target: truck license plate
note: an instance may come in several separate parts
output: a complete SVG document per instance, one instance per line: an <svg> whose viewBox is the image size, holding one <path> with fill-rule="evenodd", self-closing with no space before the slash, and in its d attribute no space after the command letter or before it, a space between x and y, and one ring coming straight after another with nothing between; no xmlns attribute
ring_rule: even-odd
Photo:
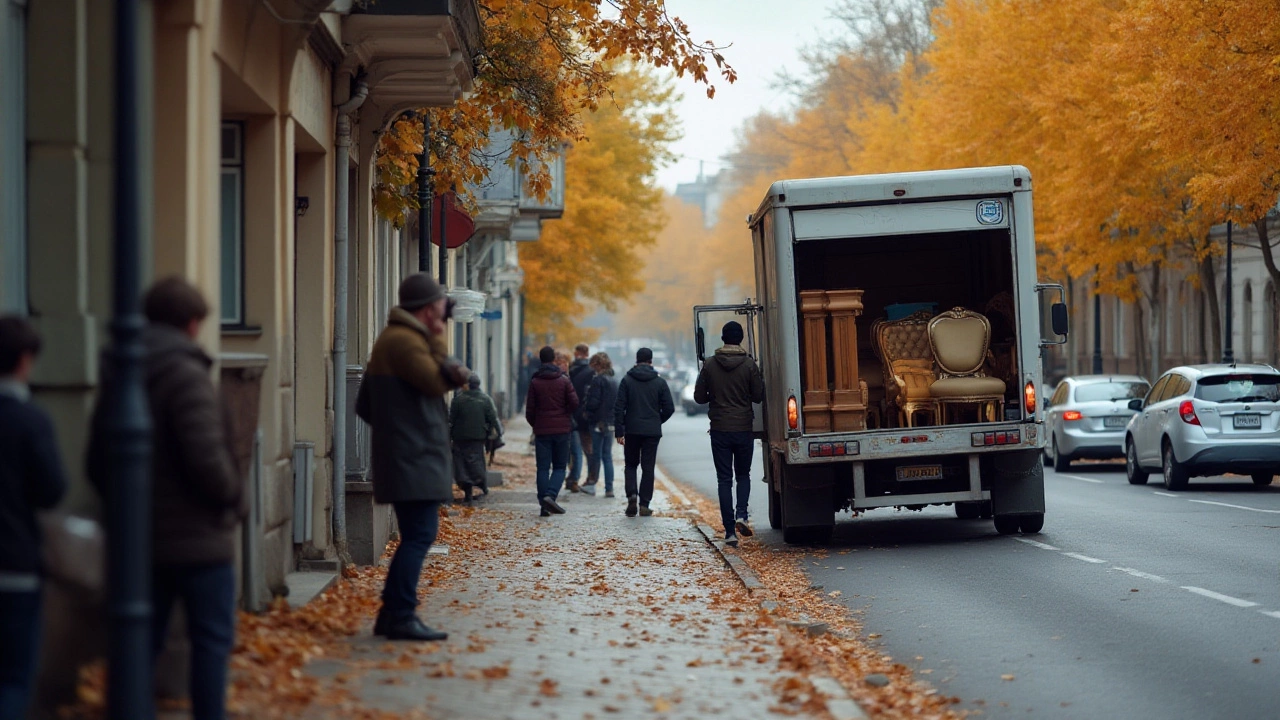
<svg viewBox="0 0 1280 720"><path fill-rule="evenodd" d="M943 478L942 469L941 465L922 465L920 466L908 466L896 468L896 472L897 480L902 481L925 480L935 480Z"/></svg>
<svg viewBox="0 0 1280 720"><path fill-rule="evenodd" d="M1233 426L1237 429L1261 429L1261 416L1258 414L1237 414L1233 416Z"/></svg>
<svg viewBox="0 0 1280 720"><path fill-rule="evenodd" d="M1129 418L1125 416L1111 416L1104 418L1104 427L1109 428L1122 428L1127 425Z"/></svg>

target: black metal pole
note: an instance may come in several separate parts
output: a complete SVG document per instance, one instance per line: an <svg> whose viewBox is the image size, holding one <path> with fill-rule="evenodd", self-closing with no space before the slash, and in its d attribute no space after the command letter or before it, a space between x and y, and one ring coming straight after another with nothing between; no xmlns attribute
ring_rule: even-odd
<svg viewBox="0 0 1280 720"><path fill-rule="evenodd" d="M1099 269L1095 268L1095 291L1093 307L1094 313L1094 336L1093 340L1094 346L1092 361L1092 373L1096 375L1103 373L1103 360L1101 346L1101 314L1099 284L1097 274Z"/></svg>
<svg viewBox="0 0 1280 720"><path fill-rule="evenodd" d="M433 184L434 171L429 166L429 116L424 111L422 115L423 127L423 142L422 151L419 157L419 166L417 175L419 211L419 254L418 271L429 272Z"/></svg>
<svg viewBox="0 0 1280 720"><path fill-rule="evenodd" d="M1226 278L1224 295L1225 311L1224 348L1222 360L1223 363L1231 364L1235 362L1232 346L1233 330L1233 279L1232 256L1232 221L1228 220L1226 226Z"/></svg>
<svg viewBox="0 0 1280 720"><path fill-rule="evenodd" d="M442 196L442 210L439 221L438 277L438 281L442 287L448 288L447 275L447 231L446 226L447 208L451 198L448 193Z"/></svg>
<svg viewBox="0 0 1280 720"><path fill-rule="evenodd" d="M105 425L108 485L106 503L109 623L108 716L113 720L148 720L154 716L150 631L151 613L151 489L150 484L151 426L144 384L141 334L144 324L139 301L142 288L142 242L146 175L143 166L142 139L144 111L143 72L140 0L115 1L115 185L113 317L110 326L112 341L109 357L112 379L109 396L100 399L106 406Z"/></svg>

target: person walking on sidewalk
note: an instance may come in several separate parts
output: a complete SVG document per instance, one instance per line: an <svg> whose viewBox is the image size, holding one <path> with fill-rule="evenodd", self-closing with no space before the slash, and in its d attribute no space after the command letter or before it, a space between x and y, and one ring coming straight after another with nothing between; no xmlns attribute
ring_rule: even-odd
<svg viewBox="0 0 1280 720"><path fill-rule="evenodd" d="M593 372L585 391L583 402L583 417L591 437L590 444L592 451L589 457L588 484L583 490L592 494L602 468L605 480L605 497L614 498L614 473L612 449L614 429L614 406L617 394L617 383L611 360L605 352L598 352L590 359L589 364Z"/></svg>
<svg viewBox="0 0 1280 720"><path fill-rule="evenodd" d="M743 327L737 322L731 321L722 326L722 345L704 365L695 383L694 398L700 404L709 404L710 442L718 481L719 501L726 544L737 547L739 535L747 538L753 534L749 519L750 471L754 448L753 422L754 418L753 403L762 402L764 397L763 379L754 360L741 345L744 335ZM736 474L737 502L735 508L733 491Z"/></svg>
<svg viewBox="0 0 1280 720"><path fill-rule="evenodd" d="M565 513L564 508L556 502L563 483L570 454L570 436L573 430L572 415L579 405L579 400L567 376L555 362L557 352L547 345L540 350L539 357L543 364L533 377L526 403L526 417L535 436L536 480L537 491L542 516Z"/></svg>
<svg viewBox="0 0 1280 720"><path fill-rule="evenodd" d="M375 502L393 506L401 538L388 570L374 632L393 640L445 640L448 635L424 624L417 616L419 578L426 555L437 536L441 504L452 501L452 475L449 430L449 413L443 397L449 390L466 385L471 373L462 364L448 356L445 335L450 310L444 289L426 273L417 273L406 278L399 287L399 305L390 311L387 324L372 348L356 401L356 414L371 426L371 467Z"/></svg>
<svg viewBox="0 0 1280 720"><path fill-rule="evenodd" d="M574 430L571 436L571 462L565 486L572 492L578 492L582 489L579 483L585 464L584 459L589 462L591 453L591 442L590 431L583 416L584 405L581 403L573 416ZM568 370L568 376L575 392L581 401L585 398L586 388L594 374L589 365L589 347L585 344L578 344L574 349L574 358ZM587 483L588 488L595 483L588 476ZM587 492L594 495L594 489L590 488Z"/></svg>
<svg viewBox="0 0 1280 720"><path fill-rule="evenodd" d="M195 341L210 309L199 290L184 279L172 277L155 282L142 300L148 324L141 335L145 351L145 383L153 430L151 475L152 535L152 651L156 661L164 648L172 608L179 600L183 605L190 644L190 695L194 720L216 720L225 717L225 695L236 622L236 536L239 523L248 513L245 473L236 464L230 444L229 415L209 375L214 361ZM88 476L104 497L110 494L105 429L107 407L118 401L114 379L105 373L93 417L88 459Z"/></svg>
<svg viewBox="0 0 1280 720"><path fill-rule="evenodd" d="M41 619L41 540L35 511L52 508L60 502L68 486L60 458L53 426L49 416L32 402L27 382L41 346L39 335L23 317L0 316L0 718L26 718L39 654Z"/></svg>
<svg viewBox="0 0 1280 720"><path fill-rule="evenodd" d="M485 459L488 439L500 430L496 409L490 397L480 389L482 382L479 374L472 374L468 381L468 389L455 394L450 406L450 423L453 446L453 456L455 481L464 493L464 502L471 502L473 490L478 488L484 495L488 495L487 474Z"/></svg>
<svg viewBox="0 0 1280 720"><path fill-rule="evenodd" d="M651 348L640 348L636 354L636 364L620 382L614 408L616 438L624 447L624 478L628 501L625 514L629 517L653 515L650 506L654 488L656 455L662 432L661 427L674 413L674 403L668 385L652 366L653 355ZM642 473L637 487L637 466Z"/></svg>

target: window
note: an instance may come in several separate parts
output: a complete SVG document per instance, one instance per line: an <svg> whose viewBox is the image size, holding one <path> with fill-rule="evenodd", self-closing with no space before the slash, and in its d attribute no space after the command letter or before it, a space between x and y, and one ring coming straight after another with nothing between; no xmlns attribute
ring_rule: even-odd
<svg viewBox="0 0 1280 720"><path fill-rule="evenodd" d="M1196 389L1195 396L1199 399L1214 403L1235 402L1273 402L1280 401L1280 375L1268 374L1235 373L1224 375L1218 375L1201 378Z"/></svg>
<svg viewBox="0 0 1280 720"><path fill-rule="evenodd" d="M239 122L223 122L221 128L220 223L220 252L221 266L220 289L221 321L223 326L239 327L245 325L244 294L244 124Z"/></svg>
<svg viewBox="0 0 1280 720"><path fill-rule="evenodd" d="M1150 388L1146 383L1140 382L1118 381L1108 381L1085 384L1077 387L1075 394L1076 402L1124 401L1144 397Z"/></svg>
<svg viewBox="0 0 1280 720"><path fill-rule="evenodd" d="M1165 390L1170 381L1171 375L1165 375L1158 380L1148 393L1144 404L1148 406L1160 401Z"/></svg>
<svg viewBox="0 0 1280 720"><path fill-rule="evenodd" d="M1057 406L1062 404L1066 401L1069 389L1069 384L1064 382L1059 384L1049 402L1049 406Z"/></svg>

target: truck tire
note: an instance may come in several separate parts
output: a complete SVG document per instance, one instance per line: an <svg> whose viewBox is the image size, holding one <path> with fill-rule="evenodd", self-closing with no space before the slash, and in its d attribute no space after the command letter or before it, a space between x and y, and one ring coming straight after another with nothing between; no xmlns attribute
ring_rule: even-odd
<svg viewBox="0 0 1280 720"><path fill-rule="evenodd" d="M1019 523L1019 527L1022 533L1027 534L1034 534L1038 533L1042 530L1044 523L1044 513L1033 513L1021 516Z"/></svg>
<svg viewBox="0 0 1280 720"><path fill-rule="evenodd" d="M994 525L997 532L1002 535L1010 535L1018 532L1021 520L1021 517L1017 515L997 515L994 519Z"/></svg>
<svg viewBox="0 0 1280 720"><path fill-rule="evenodd" d="M823 525L821 526L783 527L783 541L789 544L800 545L824 545L830 542L834 529L834 525Z"/></svg>
<svg viewBox="0 0 1280 720"><path fill-rule="evenodd" d="M782 507L782 500L781 493L774 488L772 482L767 485L768 491L768 510L770 527L776 530L782 529L783 524Z"/></svg>
<svg viewBox="0 0 1280 720"><path fill-rule="evenodd" d="M983 508L983 503L977 502L957 502L955 505L955 512L958 519L967 520L977 519L981 516Z"/></svg>

